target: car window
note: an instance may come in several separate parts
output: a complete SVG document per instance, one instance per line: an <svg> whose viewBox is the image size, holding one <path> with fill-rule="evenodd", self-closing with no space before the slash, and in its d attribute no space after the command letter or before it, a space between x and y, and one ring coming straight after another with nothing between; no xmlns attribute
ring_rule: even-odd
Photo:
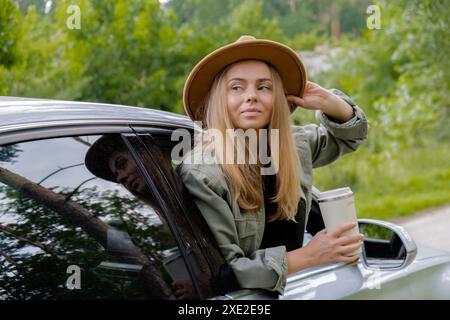
<svg viewBox="0 0 450 320"><path fill-rule="evenodd" d="M178 288L173 285L179 279L190 279L189 272L178 246L177 240L163 213L160 200L156 201L145 180L157 173L147 169L148 177L142 176L133 157L116 134L115 136L77 136L33 141L0 147L0 299L142 299L174 299ZM104 148L100 148L88 158L87 153L103 138ZM115 158L111 165L117 172L102 168L110 167L110 163L104 159L112 153ZM185 247L188 259L198 249L193 245ZM128 168L128 176L121 173L124 168ZM85 166L89 162L91 167Z"/></svg>
<svg viewBox="0 0 450 320"><path fill-rule="evenodd" d="M178 175L178 162L170 157L175 143L171 141L170 134L143 134L136 137L126 137L129 142L137 152L139 160L143 165L143 171L148 172L148 176L161 198L163 208L167 216L168 223L173 225L182 242L180 245L186 250L186 258L193 270L192 275L199 292L201 298L217 296L239 288L233 273L220 253L215 240L189 194L185 189ZM176 281L189 285L189 280L180 276ZM179 290L188 290L182 288Z"/></svg>

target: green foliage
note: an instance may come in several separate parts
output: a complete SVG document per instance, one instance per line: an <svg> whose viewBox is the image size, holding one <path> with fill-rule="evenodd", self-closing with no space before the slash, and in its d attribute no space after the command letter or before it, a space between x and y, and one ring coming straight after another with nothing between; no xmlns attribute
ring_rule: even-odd
<svg viewBox="0 0 450 320"><path fill-rule="evenodd" d="M336 0L332 1L326 0L266 0L264 3L264 17L269 18L277 17L279 21L280 27L283 33L290 38L295 36L296 34L316 30L330 37L331 33L331 21L339 21L341 32L359 34L360 30L365 26L365 10L371 1L351 0Z"/></svg>
<svg viewBox="0 0 450 320"><path fill-rule="evenodd" d="M355 153L347 155L333 164L322 168L316 169L314 173L314 184L321 190L326 190L349 185L355 193L355 202L359 217L366 217L384 219L388 219L411 214L430 207L435 207L450 203L450 169L449 165L450 151L446 143L430 143L424 147L413 147L388 155L383 160L372 154L365 145Z"/></svg>
<svg viewBox="0 0 450 320"><path fill-rule="evenodd" d="M292 37L299 33L304 32L310 32L318 29L316 16L310 3L306 2L297 2L295 6L295 11L293 7L289 8L291 9L279 17L280 27L283 31L288 37ZM277 16L278 11L274 11L270 16ZM319 26L320 30L323 27ZM266 4L267 7L270 4ZM287 1L286 4L287 7Z"/></svg>
<svg viewBox="0 0 450 320"><path fill-rule="evenodd" d="M424 145L432 137L443 139L450 137L448 126L450 101L448 95L450 83L450 72L448 54L450 50L450 30L448 23L449 8L444 1L399 1L381 3L382 30L367 30L361 39L343 43L341 54L335 61L334 67L331 72L322 75L321 79L325 85L340 87L343 91L351 93L368 114L371 124L369 147L372 153L384 157L387 152L396 152L413 145Z"/></svg>
<svg viewBox="0 0 450 320"><path fill-rule="evenodd" d="M93 37L87 42L83 39L76 39L75 44L81 46L86 46L87 56L84 62L85 69L84 74L90 81L83 87L81 99L91 101L100 101L173 110L174 100L177 95L176 88L173 84L180 71L184 59L180 47L176 45L175 32L172 25L174 17L161 11L158 0L144 2L136 1L125 1L119 0L111 8L109 3L102 2L98 4L91 14L103 22L97 27L93 26L93 30L81 29L83 35Z"/></svg>
<svg viewBox="0 0 450 320"><path fill-rule="evenodd" d="M309 32L303 32L297 33L294 37L287 40L286 44L295 50L302 51L310 50L314 50L317 46L322 45L328 41L328 37L326 33L320 32L317 28Z"/></svg>
<svg viewBox="0 0 450 320"><path fill-rule="evenodd" d="M1 166L1 162L7 162L14 163L14 161L17 157L18 156L17 154L22 151L17 146L13 145L6 145L8 146L4 146L0 147L0 164Z"/></svg>
<svg viewBox="0 0 450 320"><path fill-rule="evenodd" d="M51 10L46 14L44 0L16 0L17 6L10 0L2 0L0 6L0 94L61 99L106 102L148 107L183 113L182 92L185 79L194 65L204 56L215 48L234 41L243 34L281 41L298 50L314 49L318 45L329 43L340 47L340 54L332 60L333 69L312 79L326 87L336 87L351 95L364 110L370 121L369 138L355 167L368 171L380 165L379 174L384 174L388 162L415 146L425 151L430 141L437 140L445 145L450 138L450 89L450 29L449 24L450 8L446 0L412 0L380 1L382 30L365 29L366 8L371 2L356 0L269 0L265 1L249 0L172 0L163 5L157 0L66 0L54 1ZM361 178L360 174L344 165L330 175L330 179L342 185L370 185L373 178ZM81 29L69 29L66 23L69 15L66 8L73 3L81 8ZM297 124L314 121L314 114L300 109L292 117ZM340 42L331 39L331 22L339 22L342 35Z"/></svg>
<svg viewBox="0 0 450 320"><path fill-rule="evenodd" d="M363 233L366 239L367 238L383 240L391 240L391 239L393 235L393 231L384 227L372 224L365 224L364 226Z"/></svg>
<svg viewBox="0 0 450 320"><path fill-rule="evenodd" d="M18 42L21 36L20 23L22 18L20 12L15 4L10 0L5 0L0 3L0 64L8 68L15 64L19 59Z"/></svg>
<svg viewBox="0 0 450 320"><path fill-rule="evenodd" d="M22 57L18 45L21 40L23 34L22 21L22 16L16 5L10 0L5 0L0 2L0 95L6 95L8 91L8 78L7 80L8 69L19 63Z"/></svg>
<svg viewBox="0 0 450 320"><path fill-rule="evenodd" d="M263 5L260 1L254 0L245 0L231 12L231 15L225 18L222 23L218 28L217 32L222 32L226 29L225 34L228 42L237 40L242 34L250 34L258 38L267 38L275 40L282 40L283 35L278 26L277 20L273 19L264 19L263 14Z"/></svg>
<svg viewBox="0 0 450 320"><path fill-rule="evenodd" d="M310 48L322 42L325 37L327 28L322 28L320 20L325 16L329 16L329 10L325 3L318 4L313 1L265 1L247 0L243 1L173 0L163 6L156 0L125 0L105 1L97 0L53 1L49 11L45 9L45 2L36 0L16 0L25 14L20 24L23 29L21 43L22 62L10 70L0 67L0 72L4 81L4 94L7 90L9 95L116 103L156 108L182 113L181 93L184 81L193 65L208 52L224 44L234 41L243 34L251 34L258 37L287 42L286 35L298 34L293 41L303 48ZM66 10L70 4L80 7L81 29L70 29L66 24L72 14ZM298 35L299 31L311 31L304 35ZM343 0L343 7L353 1Z"/></svg>
<svg viewBox="0 0 450 320"><path fill-rule="evenodd" d="M63 28L59 28L56 16L44 16L38 12L34 6L30 6L22 20L21 27L23 31L23 35L20 40L22 58L20 62L4 74L8 84L8 94L17 96L44 97L60 99L76 99L80 94L80 87L84 80L80 79L82 72L79 61L70 58L77 56L72 50L73 43L69 41L68 35Z"/></svg>

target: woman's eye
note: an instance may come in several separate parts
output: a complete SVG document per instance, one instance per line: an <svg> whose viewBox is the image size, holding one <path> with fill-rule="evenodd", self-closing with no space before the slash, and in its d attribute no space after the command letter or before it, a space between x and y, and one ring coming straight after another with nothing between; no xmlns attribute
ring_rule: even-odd
<svg viewBox="0 0 450 320"><path fill-rule="evenodd" d="M126 167L127 161L127 159L121 158L122 159L118 159L116 163L116 168L120 170L122 170Z"/></svg>
<svg viewBox="0 0 450 320"><path fill-rule="evenodd" d="M234 91L238 91L243 88L240 86L233 86L230 88Z"/></svg>
<svg viewBox="0 0 450 320"><path fill-rule="evenodd" d="M271 90L271 87L267 86L261 86L260 85L259 90Z"/></svg>

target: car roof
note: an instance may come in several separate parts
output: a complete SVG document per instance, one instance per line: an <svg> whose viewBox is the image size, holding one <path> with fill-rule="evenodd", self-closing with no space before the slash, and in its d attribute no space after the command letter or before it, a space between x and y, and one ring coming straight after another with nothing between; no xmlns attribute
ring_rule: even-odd
<svg viewBox="0 0 450 320"><path fill-rule="evenodd" d="M112 123L117 124L121 123L126 124L159 124L163 126L181 127L192 128L193 124L189 117L165 111L145 108L111 104L43 99L26 98L2 96L0 99L0 129L7 127L22 126L24 125L37 126L41 123L77 123L101 121L103 124Z"/></svg>

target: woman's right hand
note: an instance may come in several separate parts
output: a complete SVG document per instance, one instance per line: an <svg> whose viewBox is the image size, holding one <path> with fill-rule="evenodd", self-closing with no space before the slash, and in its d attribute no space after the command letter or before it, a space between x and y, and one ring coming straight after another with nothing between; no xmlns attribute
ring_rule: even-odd
<svg viewBox="0 0 450 320"><path fill-rule="evenodd" d="M304 248L311 259L312 264L315 265L340 262L349 263L356 261L360 255L348 256L350 253L360 248L362 244L363 236L362 234L344 236L340 236L345 232L350 230L355 227L356 223L350 223L338 227L335 229L329 231L324 229L317 233Z"/></svg>

